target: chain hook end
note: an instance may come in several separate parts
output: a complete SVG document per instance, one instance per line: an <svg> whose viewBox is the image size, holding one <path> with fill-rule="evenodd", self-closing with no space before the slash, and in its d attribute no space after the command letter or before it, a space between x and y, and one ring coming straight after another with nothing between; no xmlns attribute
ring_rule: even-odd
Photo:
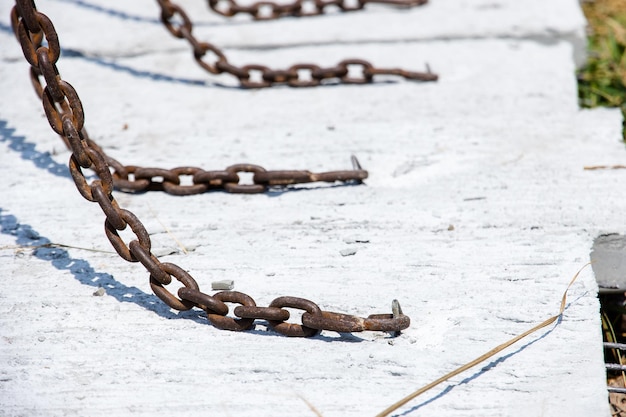
<svg viewBox="0 0 626 417"><path fill-rule="evenodd" d="M393 318L396 319L403 315L402 309L398 300L393 298L392 303L392 310ZM400 336L401 332L399 329L398 331L396 331L392 332L392 337L396 337Z"/></svg>
<svg viewBox="0 0 626 417"><path fill-rule="evenodd" d="M359 161L355 155L351 155L351 160L353 171L364 171ZM353 181L356 184L363 184L363 183L362 179L357 179Z"/></svg>
<svg viewBox="0 0 626 417"><path fill-rule="evenodd" d="M355 155L351 155L351 161L353 169L354 170L362 170L362 167L359 161Z"/></svg>

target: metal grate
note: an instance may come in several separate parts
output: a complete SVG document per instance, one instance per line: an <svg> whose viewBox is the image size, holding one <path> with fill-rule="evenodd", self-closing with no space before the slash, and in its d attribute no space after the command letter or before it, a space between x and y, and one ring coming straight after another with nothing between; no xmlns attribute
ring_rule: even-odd
<svg viewBox="0 0 626 417"><path fill-rule="evenodd" d="M604 342L603 345L604 349L618 349L621 351L626 351L626 344L620 343L616 343ZM605 365L607 371L626 371L626 366L618 363L606 363ZM626 387L621 387L607 386L608 391L614 393L626 394Z"/></svg>

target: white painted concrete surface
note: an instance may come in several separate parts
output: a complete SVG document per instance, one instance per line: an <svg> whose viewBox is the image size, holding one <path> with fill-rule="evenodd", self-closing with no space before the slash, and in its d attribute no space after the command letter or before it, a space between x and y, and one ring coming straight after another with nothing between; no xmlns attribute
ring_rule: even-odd
<svg viewBox="0 0 626 417"><path fill-rule="evenodd" d="M392 402L554 314L569 278L588 261L593 238L604 232L623 232L624 176L621 171L584 171L586 165L626 164L619 111L577 109L574 56L580 56L584 23L576 1L437 1L408 11L374 6L357 13L259 23L219 18L195 6L209 38L225 46L236 63L256 62L284 66L303 60L329 65L347 56L368 58L378 65L422 69L426 62L442 76L438 83L422 84L390 79L372 85L242 91L226 76L210 77L196 68L186 43L172 39L156 22L157 6L149 1L52 1L37 3L55 22L62 46L85 55L65 54L58 64L62 76L76 88L84 104L90 135L123 163L167 167L191 164L217 170L238 162L258 163L269 169L335 170L350 167L349 155L356 154L370 174L365 186L339 187L320 185L297 191L250 196L215 193L183 198L163 194L115 195L121 205L136 213L150 231L155 252L189 270L205 291L213 280L229 279L263 306L279 295L301 296L318 302L323 309L361 315L389 311L391 299L398 298L413 324L398 338L372 333L345 335L326 332L312 339L288 339L261 326L248 333L223 332L206 323L203 312L171 312L150 291L146 271L111 254L75 249L27 248L49 242L112 252L102 230L103 214L79 196L64 167L70 155L51 131L27 78L27 66L9 29L9 1L0 5L0 92L0 232L0 409L5 416L137 415L314 416L305 399L326 416L373 416ZM568 307L559 324L534 335L485 363L411 402L398 416L608 416L595 278L589 267L571 289ZM183 255L165 227L191 252ZM356 248L354 256L341 256L342 249ZM91 295L102 286L106 296Z"/></svg>

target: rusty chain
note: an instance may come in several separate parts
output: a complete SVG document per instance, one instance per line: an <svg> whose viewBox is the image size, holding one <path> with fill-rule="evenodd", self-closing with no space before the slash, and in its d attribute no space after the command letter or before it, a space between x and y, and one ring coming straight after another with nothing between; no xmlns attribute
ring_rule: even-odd
<svg viewBox="0 0 626 417"><path fill-rule="evenodd" d="M174 37L187 40L192 49L195 60L203 69L212 74L228 73L236 77L243 88L265 88L280 84L286 84L292 87L314 87L326 82L338 82L346 84L360 84L371 83L376 75L389 75L402 77L409 80L426 81L434 81L438 80L438 75L431 72L427 65L427 72L418 72L395 68L376 68L368 61L361 59L347 59L343 60L333 67L324 68L315 64L307 63L294 64L287 69L278 70L270 68L264 65L252 64L237 66L230 63L222 50L212 43L201 41L193 35L193 24L189 16L182 7L169 0L157 0L161 10L161 19L166 28ZM282 7L269 2L262 1L252 6L258 9L262 6L270 6L274 9ZM383 3L402 4L404 0L376 0ZM406 0L413 4L422 4L426 1L414 0ZM234 0L223 0L234 6ZM359 4L364 3L370 0L359 0ZM331 1L343 4L341 0ZM207 60L207 53L212 58ZM251 13L248 8L242 8Z"/></svg>
<svg viewBox="0 0 626 417"><path fill-rule="evenodd" d="M309 16L316 16L325 13L325 9L332 7L337 8L343 12L349 12L363 9L367 3L376 3L404 7L411 7L426 4L429 0L319 0L297 0L291 3L278 3L267 1L258 1L248 6L244 6L238 3L234 0L208 0L209 7L217 13L226 17L230 17L240 14L248 14L257 20L270 20L290 16L300 17Z"/></svg>
<svg viewBox="0 0 626 417"><path fill-rule="evenodd" d="M192 167L183 167L170 170L124 166L111 158L88 136L84 126L84 114L82 102L71 84L62 79L56 66L61 50L57 32L49 18L37 10L33 0L17 0L11 12L12 28L22 48L26 60L30 65L30 72L35 90L41 99L45 113L52 129L59 134L71 151L69 170L80 194L89 201L98 203L105 215L105 233L116 252L127 262L140 262L150 274L150 285L155 295L171 308L183 311L196 307L204 310L209 320L216 328L237 331L252 329L257 320L265 320L276 332L288 336L311 337L323 330L342 332L379 331L397 333L410 325L410 318L403 314L396 299L392 304L392 314L375 314L365 318L345 314L323 311L315 302L297 297L278 297L266 307L259 307L249 295L235 291L224 291L211 295L201 292L196 281L187 271L173 263L162 262L152 253L149 233L139 219L131 212L120 207L113 195L114 187L135 191L156 188L176 194L203 192L212 187L222 187L229 192L258 192L273 184L281 185L309 181L361 180L367 175L353 158L356 171L313 174L307 171L267 171L258 166L245 164L235 165L223 171L206 171ZM256 183L251 185L239 184L236 172L254 172ZM290 313L287 308L302 310L301 323L289 323ZM172 282L172 276L183 285L177 292L178 298L165 287ZM119 233L129 226L136 239L125 242ZM192 176L194 185L186 186L180 184L180 176ZM86 168L95 172L97 178L90 182L83 172ZM226 303L239 304L229 317L229 308Z"/></svg>
<svg viewBox="0 0 626 417"><path fill-rule="evenodd" d="M349 170L315 173L305 170L279 170L269 171L257 165L251 164L238 164L230 166L222 171L206 171L201 168L188 166L169 169L132 166L125 166L108 156L109 167L113 169L113 183L116 189L128 192L163 191L169 194L180 196L198 194L213 190L224 190L231 193L262 193L273 187L282 187L291 185L315 182L331 182L358 183L367 178L368 172L362 169L356 157L352 156L353 170ZM241 184L240 173L252 173L252 184ZM183 184L185 177L191 180L191 184Z"/></svg>

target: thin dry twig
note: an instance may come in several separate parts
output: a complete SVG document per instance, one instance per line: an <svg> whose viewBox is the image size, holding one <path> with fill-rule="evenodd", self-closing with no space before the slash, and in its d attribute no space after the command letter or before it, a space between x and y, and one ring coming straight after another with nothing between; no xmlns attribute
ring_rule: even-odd
<svg viewBox="0 0 626 417"><path fill-rule="evenodd" d="M81 250L100 253L112 254L116 254L115 252L102 250L98 249L88 248L56 243L48 243L40 245L12 245L0 246L0 250L9 249L25 250L28 249L53 248L64 248Z"/></svg>
<svg viewBox="0 0 626 417"><path fill-rule="evenodd" d="M592 263L587 263L576 273L570 282L562 296L559 313L521 334L500 345L486 353L449 373L421 388L392 405L380 413L375 417L386 417L391 413L409 402L418 396L428 391L438 385L486 360L531 334L555 322L564 312L567 298L567 294L570 288L583 270Z"/></svg>
<svg viewBox="0 0 626 417"><path fill-rule="evenodd" d="M601 314L602 327L605 332L605 336L608 342L618 343L613 326L608 316L605 311L602 311ZM612 349L617 358L620 365L624 365L624 364L620 349ZM623 371L621 371L622 379L622 386L626 381L626 373Z"/></svg>
<svg viewBox="0 0 626 417"><path fill-rule="evenodd" d="M317 417L323 417L322 413L310 402L306 399L306 398L299 394L297 394L298 398L300 398L309 408Z"/></svg>
<svg viewBox="0 0 626 417"><path fill-rule="evenodd" d="M148 202L148 207L150 211L153 216L165 230L167 234L171 237L183 252L184 254L188 254L188 252L186 248L176 237L170 230L159 218L152 208Z"/></svg>
<svg viewBox="0 0 626 417"><path fill-rule="evenodd" d="M609 170L626 169L626 165L597 165L595 166L586 166L585 165L584 170Z"/></svg>

